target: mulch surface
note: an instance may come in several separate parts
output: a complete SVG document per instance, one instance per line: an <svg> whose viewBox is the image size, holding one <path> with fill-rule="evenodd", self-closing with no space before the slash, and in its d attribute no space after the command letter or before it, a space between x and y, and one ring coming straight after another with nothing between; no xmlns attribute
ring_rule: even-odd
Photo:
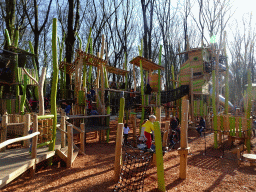
<svg viewBox="0 0 256 192"><path fill-rule="evenodd" d="M187 179L183 180L179 179L180 157L177 150L178 144L170 151L164 155L165 186L167 191L252 191L256 191L256 167L250 167L248 162L244 161L239 167L236 160L236 154L229 153L224 151L218 150L213 153L213 135L208 130L205 137L199 137L198 133L193 129L189 129L188 135L189 139L189 145L190 149L188 157L187 174ZM94 137L94 133L87 134L86 155L79 155L74 162L72 168L65 168L58 158L56 157L52 166L48 167L46 162L37 166L37 171L35 177L31 180L25 173L20 177L5 187L2 191L75 191L98 192L113 191L116 184L113 179L114 173L115 146L116 122L111 121L110 141L108 144L104 143L100 143ZM157 170L155 166L150 166L145 178L144 185L144 191L157 191ZM256 138L252 138L252 144L256 146ZM256 155L256 147L253 147L251 152ZM132 129L129 133L129 139L132 140Z"/></svg>

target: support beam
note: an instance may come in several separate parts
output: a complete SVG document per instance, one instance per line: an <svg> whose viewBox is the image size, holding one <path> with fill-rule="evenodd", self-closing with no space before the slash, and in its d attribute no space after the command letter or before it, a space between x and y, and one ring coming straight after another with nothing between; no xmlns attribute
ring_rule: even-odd
<svg viewBox="0 0 256 192"><path fill-rule="evenodd" d="M121 159L122 153L122 144L123 134L123 130L124 124L122 123L118 123L117 135L116 139L115 156L114 173L114 180L117 182L119 179L121 169L121 165L122 163L121 161L122 157Z"/></svg>

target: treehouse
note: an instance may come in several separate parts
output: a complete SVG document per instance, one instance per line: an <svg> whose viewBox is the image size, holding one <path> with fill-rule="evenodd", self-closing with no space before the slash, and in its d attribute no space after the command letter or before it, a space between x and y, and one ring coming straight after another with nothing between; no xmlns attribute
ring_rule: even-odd
<svg viewBox="0 0 256 192"><path fill-rule="evenodd" d="M0 49L0 115L4 114L5 112L12 113L20 113L20 98L22 91L21 87L25 84L24 79L25 79L28 86L35 86L35 84L30 78L24 78L25 74L22 68L25 67L28 72L36 79L38 78L36 69L34 69L34 55L21 49L16 48L12 47L8 47L8 50ZM29 108L29 106L26 107Z"/></svg>
<svg viewBox="0 0 256 192"><path fill-rule="evenodd" d="M212 70L215 69L216 61L216 59L213 54L212 50L208 47L204 48L198 48L190 49L184 52L179 53L178 55L184 54L188 54L188 60L180 66L180 79L181 85L190 85L191 91L195 94L209 94L209 85L208 83L210 79ZM225 62L226 64L226 57L221 55L219 57L219 72L223 72L226 71Z"/></svg>

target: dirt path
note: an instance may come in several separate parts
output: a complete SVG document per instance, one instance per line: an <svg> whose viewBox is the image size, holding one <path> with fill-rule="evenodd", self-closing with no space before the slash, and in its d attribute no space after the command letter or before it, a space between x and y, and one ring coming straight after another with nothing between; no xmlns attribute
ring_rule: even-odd
<svg viewBox="0 0 256 192"><path fill-rule="evenodd" d="M256 191L256 168L248 166L249 162L244 162L240 167L235 160L231 160L234 156L230 156L231 159L213 157L204 155L205 151L205 140L207 143L207 148L211 148L213 144L213 134L207 134L206 139L199 137L195 130L189 130L189 145L191 149L188 158L188 176L186 180L179 180L179 156L177 150L174 150L165 154L164 158L165 180L166 190L171 191ZM52 167L45 167L43 164L37 167L37 172L34 179L30 179L24 175L11 183L1 191L59 191L74 191L99 192L112 191L116 183L112 180L114 172L113 170L115 143L115 137L116 123L112 121L111 128L110 144L100 144L93 138L93 134L87 135L86 156L79 155L75 161L72 168L68 169L60 166L60 163L56 162ZM157 191L157 176L155 167L150 167L146 174L146 178L144 184L145 191ZM256 144L256 137L251 141ZM256 154L256 148L254 148L252 153ZM131 131L130 138L133 135ZM231 154L225 154L226 157Z"/></svg>

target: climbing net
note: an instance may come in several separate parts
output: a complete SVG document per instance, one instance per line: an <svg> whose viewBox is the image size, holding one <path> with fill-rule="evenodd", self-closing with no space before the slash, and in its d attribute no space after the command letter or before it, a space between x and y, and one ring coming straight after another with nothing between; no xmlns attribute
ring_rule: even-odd
<svg viewBox="0 0 256 192"><path fill-rule="evenodd" d="M132 147L132 145L123 145L124 154L123 157L123 164L121 170L120 178L118 183L115 187L114 191L120 191L118 192L129 191L143 191L144 183L145 176L151 162L152 158L152 153L144 152L142 152L142 151Z"/></svg>

